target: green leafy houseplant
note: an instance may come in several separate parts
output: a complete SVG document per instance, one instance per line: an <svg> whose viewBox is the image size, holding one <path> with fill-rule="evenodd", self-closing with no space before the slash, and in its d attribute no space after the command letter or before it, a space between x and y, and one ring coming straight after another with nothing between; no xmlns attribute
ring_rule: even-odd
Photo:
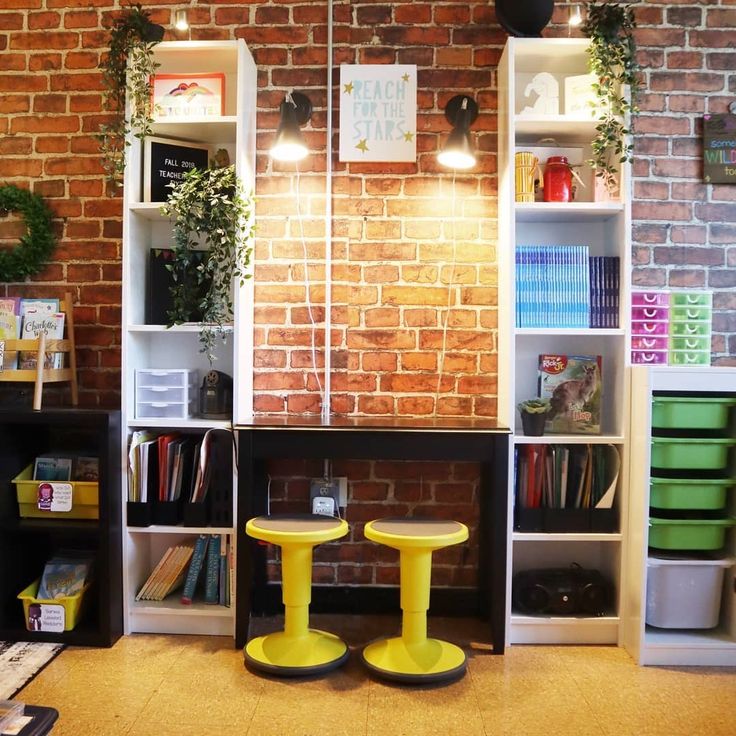
<svg viewBox="0 0 736 736"><path fill-rule="evenodd" d="M251 277L248 272L252 251L254 200L251 193L246 193L233 165L220 168L192 169L175 185L161 211L174 220L174 262L170 267L174 284L172 288L173 308L169 313L169 326L187 321L194 307L202 316L200 335L201 352L205 352L211 365L215 359L214 349L217 336L224 336L224 327L233 320L232 286L234 280L242 286L245 279ZM201 294L196 304L192 304L193 294ZM207 248L207 258L202 258L201 248Z"/></svg>
<svg viewBox="0 0 736 736"><path fill-rule="evenodd" d="M631 131L627 126L627 119L638 112L636 98L639 87L636 47L633 35L636 23L631 7L614 2L587 3L587 16L581 30L590 39L589 56L590 71L598 77L594 87L599 103L600 114L595 137L592 143L592 158L589 162L598 177L602 178L608 190L612 192L618 187L617 177L618 165L632 160L632 145L629 139Z"/></svg>
<svg viewBox="0 0 736 736"><path fill-rule="evenodd" d="M547 399L537 398L534 398L520 402L517 407L521 414L527 413L530 414L545 414L551 409L551 402Z"/></svg>
<svg viewBox="0 0 736 736"><path fill-rule="evenodd" d="M153 49L163 36L164 28L151 22L149 12L136 3L128 7L115 19L110 31L109 51L101 65L104 89L103 96L104 107L111 115L110 122L100 125L98 136L103 163L108 181L117 186L121 183L126 161L126 146L130 144L128 138L131 133L142 139L150 135L152 130L151 76L158 66L154 59ZM126 101L128 102L130 113L126 120Z"/></svg>

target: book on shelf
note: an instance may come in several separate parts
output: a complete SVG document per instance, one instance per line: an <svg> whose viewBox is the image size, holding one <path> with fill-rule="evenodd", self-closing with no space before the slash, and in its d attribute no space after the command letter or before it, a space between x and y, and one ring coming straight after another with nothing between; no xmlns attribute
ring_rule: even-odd
<svg viewBox="0 0 736 736"><path fill-rule="evenodd" d="M543 354L539 356L538 369L538 397L551 400L551 408L547 415L545 431L551 433L578 434L599 434L601 430L601 403L602 359L601 355L577 355Z"/></svg>
<svg viewBox="0 0 736 736"><path fill-rule="evenodd" d="M181 597L182 604L191 604L192 602L203 570L209 538L207 534L200 534L195 542L194 551L191 558L187 572Z"/></svg>
<svg viewBox="0 0 736 736"><path fill-rule="evenodd" d="M33 480L60 481L70 481L72 478L72 466L73 462L71 457L62 457L42 455L36 458L34 464Z"/></svg>
<svg viewBox="0 0 736 736"><path fill-rule="evenodd" d="M219 534L211 534L207 551L205 578L205 595L204 599L206 604L218 604L219 600L218 588L219 584L221 538Z"/></svg>
<svg viewBox="0 0 736 736"><path fill-rule="evenodd" d="M61 551L55 554L45 563L36 597L41 600L51 600L78 595L90 578L93 566L93 557L87 552L71 551Z"/></svg>
<svg viewBox="0 0 736 736"><path fill-rule="evenodd" d="M78 456L74 458L72 477L72 481L89 482L99 482L99 457Z"/></svg>
<svg viewBox="0 0 736 736"><path fill-rule="evenodd" d="M588 328L590 320L589 246L559 245L518 245L515 254L516 300L516 326L520 328Z"/></svg>
<svg viewBox="0 0 736 736"><path fill-rule="evenodd" d="M522 509L607 509L613 507L620 469L620 455L616 446L608 444L546 444L518 444L514 450L514 464L515 472L514 489L516 504Z"/></svg>
<svg viewBox="0 0 736 736"><path fill-rule="evenodd" d="M590 302L590 328L619 328L620 257L597 256L589 258Z"/></svg>
<svg viewBox="0 0 736 736"><path fill-rule="evenodd" d="M51 339L63 339L65 315L61 312L48 314L31 307L21 316L21 339L37 339L42 333ZM22 370L32 370L36 369L38 352L34 351L19 351L18 360L18 367ZM58 369L63 368L63 352L46 352L44 360L44 369Z"/></svg>
<svg viewBox="0 0 736 736"><path fill-rule="evenodd" d="M0 342L7 340L14 340L20 338L20 302L19 298L13 297L2 297L0 300ZM17 368L18 362L18 358L17 351L3 350L3 358L0 364L0 370L12 370Z"/></svg>
<svg viewBox="0 0 736 736"><path fill-rule="evenodd" d="M156 565L136 596L136 600L146 600L161 601L183 584L188 564L192 556L194 547L188 544L170 546Z"/></svg>
<svg viewBox="0 0 736 736"><path fill-rule="evenodd" d="M229 583L228 564L228 552L229 540L227 534L222 534L220 538L220 549L218 579L218 603L223 606L229 605L229 592L228 587Z"/></svg>

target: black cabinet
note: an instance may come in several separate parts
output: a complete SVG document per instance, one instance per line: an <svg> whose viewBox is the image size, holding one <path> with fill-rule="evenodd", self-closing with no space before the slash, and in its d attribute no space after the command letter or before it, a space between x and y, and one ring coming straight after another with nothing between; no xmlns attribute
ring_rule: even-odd
<svg viewBox="0 0 736 736"><path fill-rule="evenodd" d="M54 641L83 646L111 646L122 634L121 513L120 472L120 430L119 413L99 410L51 409L38 412L0 409L0 640ZM63 454L99 457L99 519L45 518L21 518L13 479L40 454ZM59 549L78 549L90 552L95 558L95 571L92 584L86 592L84 606L74 630L59 633L27 631L24 622L23 606L17 595L41 574L45 561Z"/></svg>

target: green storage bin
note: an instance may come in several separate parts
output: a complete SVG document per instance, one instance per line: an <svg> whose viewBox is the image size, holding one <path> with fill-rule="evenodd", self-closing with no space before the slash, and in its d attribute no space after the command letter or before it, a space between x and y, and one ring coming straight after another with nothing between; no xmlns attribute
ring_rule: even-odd
<svg viewBox="0 0 736 736"><path fill-rule="evenodd" d="M729 449L736 444L736 440L728 438L722 439L652 437L651 442L651 466L655 468L672 469L698 469L721 470L727 466Z"/></svg>
<svg viewBox="0 0 736 736"><path fill-rule="evenodd" d="M670 335L673 337L706 337L710 338L711 334L711 326L710 322L672 322L670 325Z"/></svg>
<svg viewBox="0 0 736 736"><path fill-rule="evenodd" d="M711 355L710 350L704 351L693 351L671 350L669 353L669 363L676 366L683 365L711 365Z"/></svg>
<svg viewBox="0 0 736 736"><path fill-rule="evenodd" d="M679 397L655 396L652 405L652 417L651 424L653 428L664 429L725 429L728 425L730 409L736 404L736 399L703 397Z"/></svg>
<svg viewBox="0 0 736 736"><path fill-rule="evenodd" d="M670 320L678 322L687 321L710 322L712 314L711 308L706 306L679 306L670 308Z"/></svg>
<svg viewBox="0 0 736 736"><path fill-rule="evenodd" d="M726 530L736 524L736 520L730 518L722 519L665 519L650 517L649 536L649 546L660 549L673 550L699 550L706 551L719 550L724 546Z"/></svg>
<svg viewBox="0 0 736 736"><path fill-rule="evenodd" d="M711 337L707 336L673 337L670 338L670 349L676 351L705 351L710 352L711 346Z"/></svg>
<svg viewBox="0 0 736 736"><path fill-rule="evenodd" d="M670 304L673 306L711 306L712 302L712 292L708 291L675 291L670 293Z"/></svg>
<svg viewBox="0 0 736 736"><path fill-rule="evenodd" d="M669 509L715 510L723 509L727 503L727 491L736 485L736 479L676 479L652 477L650 481L650 507Z"/></svg>

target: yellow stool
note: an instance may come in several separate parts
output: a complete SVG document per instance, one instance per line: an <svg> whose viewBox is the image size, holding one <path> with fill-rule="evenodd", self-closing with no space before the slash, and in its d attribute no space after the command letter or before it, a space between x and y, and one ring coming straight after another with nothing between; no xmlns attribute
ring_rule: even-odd
<svg viewBox="0 0 736 736"><path fill-rule="evenodd" d="M246 523L246 533L251 537L278 545L282 548L282 597L285 608L285 630L252 639L244 646L245 663L253 668L270 674L289 677L320 674L339 666L346 661L349 653L347 645L335 635L309 628L309 606L311 599L312 550L315 545L345 536L348 532L348 525L344 520L326 516L306 515L279 515L256 517Z"/></svg>
<svg viewBox="0 0 736 736"><path fill-rule="evenodd" d="M365 536L371 540L400 550L400 597L402 613L402 632L400 637L380 639L370 644L363 650L362 659L366 666L377 675L390 680L413 683L446 681L462 677L466 668L466 656L462 649L450 643L427 637L427 611L429 607L432 555L434 550L465 541L468 537L468 529L464 524L454 521L395 519L380 519L365 524Z"/></svg>

